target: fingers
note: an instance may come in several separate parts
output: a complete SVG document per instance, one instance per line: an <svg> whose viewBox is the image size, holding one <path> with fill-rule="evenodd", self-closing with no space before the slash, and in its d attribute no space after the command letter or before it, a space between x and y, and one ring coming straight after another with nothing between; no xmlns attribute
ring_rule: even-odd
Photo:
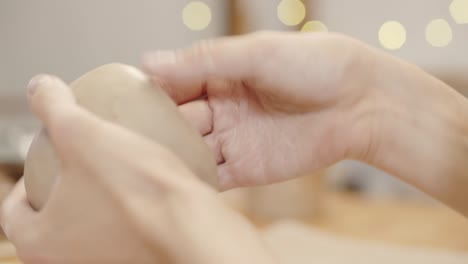
<svg viewBox="0 0 468 264"><path fill-rule="evenodd" d="M216 160L217 164L220 164L224 162L224 157L222 153L222 146L220 141L218 137L214 134L210 134L206 136L205 135L204 140L205 142L211 150Z"/></svg>
<svg viewBox="0 0 468 264"><path fill-rule="evenodd" d="M65 163L68 156L74 153L86 152L85 147L88 145L83 141L90 140L94 137L93 128L98 124L97 119L77 105L73 94L70 88L63 81L56 77L47 75L40 75L33 78L28 87L28 97L31 108L34 113L41 121L54 148Z"/></svg>
<svg viewBox="0 0 468 264"><path fill-rule="evenodd" d="M237 182L236 179L237 179L233 173L232 172L232 167L227 164L222 164L218 166L218 183L219 187L218 187L220 191L225 191L238 187L242 187L242 185Z"/></svg>
<svg viewBox="0 0 468 264"><path fill-rule="evenodd" d="M30 102L30 105L33 111L46 127L54 128L58 121L55 119L59 118L62 113L67 113L72 110L75 103L74 97L70 89L59 79L55 77L47 75L39 75L30 80L28 87L28 98Z"/></svg>
<svg viewBox="0 0 468 264"><path fill-rule="evenodd" d="M144 56L143 65L144 69L153 77L165 83L164 87L172 98L179 104L187 102L198 98L204 94L206 87L206 82L211 78L224 78L232 80L242 80L253 76L256 65L255 60L259 42L253 36L244 36L240 37L228 37L220 39L203 41L196 44L190 48L179 52L173 51L159 51L148 54Z"/></svg>
<svg viewBox="0 0 468 264"><path fill-rule="evenodd" d="M179 109L183 116L191 123L194 128L200 132L200 134L204 136L212 132L213 126L212 111L209 106L207 100L198 100L179 106Z"/></svg>
<svg viewBox="0 0 468 264"><path fill-rule="evenodd" d="M27 199L25 187L23 178L21 179L10 194L5 200L0 211L0 222L4 232L9 239L15 244L20 243L23 238L23 236L27 236L29 227L34 224L34 220L37 216L37 213L33 210L29 203Z"/></svg>
<svg viewBox="0 0 468 264"><path fill-rule="evenodd" d="M260 185L274 183L269 180L265 178L258 177L258 175L251 174L252 170L248 170L243 166L241 166L237 163L228 162L218 165L217 169L218 173L218 187L220 191L226 191L234 188L245 187L259 186Z"/></svg>

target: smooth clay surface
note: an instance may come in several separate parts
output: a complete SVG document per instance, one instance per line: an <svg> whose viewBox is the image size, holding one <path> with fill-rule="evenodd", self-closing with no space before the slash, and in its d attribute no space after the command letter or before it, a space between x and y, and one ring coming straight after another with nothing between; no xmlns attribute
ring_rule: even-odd
<svg viewBox="0 0 468 264"><path fill-rule="evenodd" d="M152 83L140 70L130 66L119 64L108 64L100 67L87 73L71 84L72 89L79 104L103 119L116 123L164 145L174 152L192 171L204 181L211 185L216 187L216 164L210 151L204 142L200 134L185 120L178 110L176 105L161 88ZM34 139L30 148L25 164L24 176L26 189L30 203L36 209L42 208L46 202L49 194L58 174L58 160L50 144L45 132L41 130Z"/></svg>

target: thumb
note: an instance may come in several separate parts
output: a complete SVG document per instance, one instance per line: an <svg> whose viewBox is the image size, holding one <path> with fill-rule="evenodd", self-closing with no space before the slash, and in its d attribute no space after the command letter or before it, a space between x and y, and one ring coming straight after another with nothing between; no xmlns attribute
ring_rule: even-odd
<svg viewBox="0 0 468 264"><path fill-rule="evenodd" d="M33 112L40 120L46 128L53 130L56 126L58 119L62 118L62 115L67 114L74 109L76 102L73 94L66 84L57 77L43 74L32 78L28 86L28 99Z"/></svg>
<svg viewBox="0 0 468 264"><path fill-rule="evenodd" d="M90 136L85 134L90 130L89 127L93 125L93 119L91 115L83 109L77 105L75 98L71 89L60 79L54 76L46 75L38 75L31 80L28 86L28 98L30 106L34 114L39 118L45 129L53 147L59 153L80 152L86 144L84 144L83 140L89 140Z"/></svg>
<svg viewBox="0 0 468 264"><path fill-rule="evenodd" d="M257 65L258 49L260 43L259 38L251 35L228 37L218 39L206 40L197 43L190 48L179 51L157 51L146 54L143 59L143 67L148 74L154 78L157 82L161 82L163 87L170 96L179 104L181 104L198 98L206 92L206 83L211 79L215 78L225 79L231 81L241 81L252 78L255 74L255 70Z"/></svg>

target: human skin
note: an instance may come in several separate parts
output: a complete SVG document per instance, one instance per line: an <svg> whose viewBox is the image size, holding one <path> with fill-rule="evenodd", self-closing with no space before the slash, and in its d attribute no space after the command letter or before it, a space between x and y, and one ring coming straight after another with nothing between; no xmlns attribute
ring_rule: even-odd
<svg viewBox="0 0 468 264"><path fill-rule="evenodd" d="M1 223L7 237L16 247L21 261L26 264L92 263L201 263L273 263L254 227L245 219L225 205L218 197L212 187L203 182L170 150L158 143L115 124L99 118L77 104L70 88L58 78L51 76L38 76L32 80L29 89L29 98L32 109L42 122L61 165L59 178L43 208L39 211L34 210L28 201L23 180L18 183L3 205L1 213Z"/></svg>
<svg viewBox="0 0 468 264"><path fill-rule="evenodd" d="M209 149L203 141L197 130L191 127L177 109L174 103L163 90L151 82L147 76L139 70L129 65L114 63L100 66L86 73L70 84L75 99L81 107L101 118L127 128L166 147L181 159L191 171L205 182L217 188L216 163ZM57 159L43 129L34 137L24 164L24 173L25 185L29 201L35 209L40 210L47 200L50 191L53 187L59 171Z"/></svg>
<svg viewBox="0 0 468 264"><path fill-rule="evenodd" d="M164 82L167 90L180 105L180 110L206 134L205 138L217 157L221 189L227 189L282 181L320 169L344 159L360 160L391 173L445 203L463 214L468 215L468 142L468 106L466 98L446 84L413 65L341 34L323 33L304 34L298 33L261 32L243 36L203 41L188 49L176 51L161 51L147 54L144 61L145 70L160 82ZM207 98L203 103L196 99L201 95Z"/></svg>
<svg viewBox="0 0 468 264"><path fill-rule="evenodd" d="M162 82L186 118L200 131L218 161L218 177L223 189L282 181L320 169L346 158L358 159L388 171L467 215L468 183L464 161L468 153L466 144L468 132L464 121L468 112L466 99L450 87L416 67L348 37L334 34L263 33L205 41L183 51L166 51L146 55L145 69L157 82ZM217 199L214 191L202 184L167 150L128 131L105 122L76 106L66 85L54 78L29 95L32 108L47 128L52 142L62 160L63 179L54 191L44 210L37 214L28 205L23 185L19 184L4 204L1 217L2 226L26 263L102 263L122 263L136 256L141 256L132 263L149 263L163 260L167 263L275 263L256 232L248 222ZM70 139L78 137L88 139L86 148ZM123 152L113 142L122 142L127 151ZM92 217L76 218L81 211ZM83 202L77 199L83 192L87 193ZM99 247L93 246L96 240L101 241ZM155 158L135 159L142 156Z"/></svg>

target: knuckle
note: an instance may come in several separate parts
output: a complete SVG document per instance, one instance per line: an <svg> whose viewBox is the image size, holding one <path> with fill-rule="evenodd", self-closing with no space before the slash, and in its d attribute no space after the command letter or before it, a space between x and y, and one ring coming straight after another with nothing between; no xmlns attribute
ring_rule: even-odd
<svg viewBox="0 0 468 264"><path fill-rule="evenodd" d="M49 124L48 131L49 129L51 133L59 135L60 134L66 134L73 133L80 124L79 115L76 114L74 110L69 110L71 111L66 110L68 111L57 111L49 116L48 124Z"/></svg>
<svg viewBox="0 0 468 264"><path fill-rule="evenodd" d="M8 234L10 229L11 221L12 207L13 209L14 205L11 198L9 197L7 197L3 202L0 209L0 224L5 234Z"/></svg>
<svg viewBox="0 0 468 264"><path fill-rule="evenodd" d="M61 113L57 113L51 116L51 118L48 123L49 127L46 127L45 132L50 136L51 140L55 142L59 146L63 146L72 144L76 143L76 139L85 140L91 140L88 138L83 138L84 131L89 130L96 130L90 128L95 124L84 119L88 118L78 110L72 110L62 111Z"/></svg>
<svg viewBox="0 0 468 264"><path fill-rule="evenodd" d="M200 40L194 43L188 50L187 56L190 57L195 58L209 54L212 52L215 45L215 40L211 39L207 39L203 40Z"/></svg>
<svg viewBox="0 0 468 264"><path fill-rule="evenodd" d="M37 264L41 264L56 263L52 260L51 255L47 249L47 245L43 242L50 240L50 237L45 237L45 232L37 231L41 228L36 227L28 232L21 231L14 234L12 238L9 237L10 241L15 245L16 251L17 256L26 264L32 263Z"/></svg>
<svg viewBox="0 0 468 264"><path fill-rule="evenodd" d="M249 55L253 60L258 59L262 61L267 58L268 58L276 53L278 49L280 49L282 45L279 44L281 40L285 38L279 38L280 33L272 31L258 31L260 32L255 32L250 36L247 42L248 47L251 52Z"/></svg>
<svg viewBox="0 0 468 264"><path fill-rule="evenodd" d="M214 39L207 39L201 40L196 42L188 49L183 53L183 59L190 63L194 63L201 64L205 68L209 70L213 69L215 64L215 60L217 47L219 42Z"/></svg>

